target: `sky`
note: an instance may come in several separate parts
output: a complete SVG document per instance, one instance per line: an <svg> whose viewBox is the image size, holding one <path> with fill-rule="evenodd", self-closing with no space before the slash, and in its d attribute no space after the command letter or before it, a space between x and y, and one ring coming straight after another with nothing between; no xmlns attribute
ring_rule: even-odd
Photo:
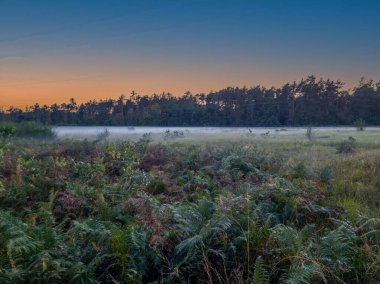
<svg viewBox="0 0 380 284"><path fill-rule="evenodd" d="M47 104L67 102L71 96L82 102L94 99L118 98L121 94L128 96L132 90L143 96L166 91L178 96L188 91L195 93L221 89L228 86L280 86L287 82L297 81L310 75L344 81L348 89L354 87L362 76L380 82L380 23L379 18L380 0L221 0L54 0L0 0L0 107L14 106L23 108L34 103Z"/></svg>

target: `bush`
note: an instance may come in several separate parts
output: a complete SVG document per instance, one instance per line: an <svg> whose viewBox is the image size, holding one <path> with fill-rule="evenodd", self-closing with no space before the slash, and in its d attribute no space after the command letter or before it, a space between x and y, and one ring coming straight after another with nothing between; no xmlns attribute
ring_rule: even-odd
<svg viewBox="0 0 380 284"><path fill-rule="evenodd" d="M356 139L350 136L347 140L345 140L339 144L338 145L337 149L337 153L346 153L344 154L353 153L356 151L357 146Z"/></svg>
<svg viewBox="0 0 380 284"><path fill-rule="evenodd" d="M175 131L171 132L170 130L166 130L163 137L165 141L166 140L172 140L180 138L184 138L185 136L184 132L179 130L180 131Z"/></svg>
<svg viewBox="0 0 380 284"><path fill-rule="evenodd" d="M17 124L16 128L16 132L15 135L19 137L27 137L46 138L50 138L55 136L54 132L52 130L51 126L45 125L41 123L33 121L29 121L31 122L24 122Z"/></svg>
<svg viewBox="0 0 380 284"><path fill-rule="evenodd" d="M10 122L0 123L0 136L5 136L9 137L13 135L17 137L24 137L47 138L51 138L55 136L55 135L51 127L35 121L29 121L25 122L16 123Z"/></svg>
<svg viewBox="0 0 380 284"><path fill-rule="evenodd" d="M148 142L148 143L152 141L152 133L150 132L146 133L145 132L139 140L141 142Z"/></svg>
<svg viewBox="0 0 380 284"><path fill-rule="evenodd" d="M2 123L0 126L0 138L4 138L5 139L10 137L14 135L16 131L16 127L13 124L9 123Z"/></svg>

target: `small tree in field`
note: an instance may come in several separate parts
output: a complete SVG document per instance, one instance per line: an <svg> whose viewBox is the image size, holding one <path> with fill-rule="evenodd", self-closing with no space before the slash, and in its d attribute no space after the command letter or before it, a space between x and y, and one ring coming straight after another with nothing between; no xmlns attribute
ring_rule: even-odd
<svg viewBox="0 0 380 284"><path fill-rule="evenodd" d="M313 133L312 128L310 125L307 129L306 134L308 140L311 141L313 140Z"/></svg>
<svg viewBox="0 0 380 284"><path fill-rule="evenodd" d="M355 128L356 126L357 131L364 131L365 129L365 121L361 118L357 120L354 122Z"/></svg>

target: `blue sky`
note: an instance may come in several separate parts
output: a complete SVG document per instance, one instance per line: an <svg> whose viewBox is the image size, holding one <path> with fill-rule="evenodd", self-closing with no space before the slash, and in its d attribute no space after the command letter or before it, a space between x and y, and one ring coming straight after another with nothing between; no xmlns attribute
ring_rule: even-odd
<svg viewBox="0 0 380 284"><path fill-rule="evenodd" d="M379 19L380 1L326 0L315 1L279 0L226 1L184 0L142 0L138 1L118 0L102 1L98 0L54 1L0 0L0 105L18 104L22 105L36 101L47 102L65 100L72 96L84 99L112 97L135 90L142 93L169 91L179 95L185 91L204 92L228 86L249 86L258 84L279 86L287 81L298 80L310 74L344 80L350 88L363 76L376 80L380 80L380 23Z"/></svg>

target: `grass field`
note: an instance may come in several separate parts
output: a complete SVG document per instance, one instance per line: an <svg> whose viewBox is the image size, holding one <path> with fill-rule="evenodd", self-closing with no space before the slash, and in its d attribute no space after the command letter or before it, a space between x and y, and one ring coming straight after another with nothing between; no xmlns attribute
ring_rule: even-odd
<svg viewBox="0 0 380 284"><path fill-rule="evenodd" d="M279 283L380 283L380 132L375 130L351 131L313 131L309 137L305 133L291 134L216 134L206 137L189 136L168 138L164 141L143 139L138 142L107 139L107 134L94 140L67 140L52 138L41 140L4 136L0 144L0 283Z"/></svg>

